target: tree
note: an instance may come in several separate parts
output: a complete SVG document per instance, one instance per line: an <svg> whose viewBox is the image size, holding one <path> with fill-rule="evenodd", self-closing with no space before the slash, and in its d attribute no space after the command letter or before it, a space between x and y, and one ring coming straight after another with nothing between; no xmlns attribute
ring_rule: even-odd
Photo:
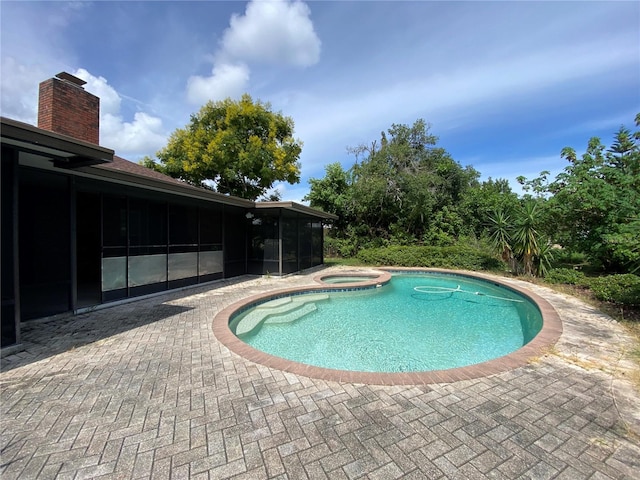
<svg viewBox="0 0 640 480"><path fill-rule="evenodd" d="M466 192L459 206L459 210L468 229L467 234L479 238L483 237L488 227L492 224L491 217L495 218L497 211L504 217L509 217L518 204L518 195L512 191L507 179L495 179L490 178L482 182L474 182Z"/></svg>
<svg viewBox="0 0 640 480"><path fill-rule="evenodd" d="M638 145L640 138L640 132L633 133L622 125L614 137L614 141L607 153L607 158L611 166L615 169L619 169L624 175L628 175L632 177L637 181L640 174L640 153ZM640 126L640 113L636 118L636 125Z"/></svg>
<svg viewBox="0 0 640 480"><path fill-rule="evenodd" d="M638 233L640 222L640 132L633 133L623 126L616 132L612 146L607 150L599 138L594 137L589 140L586 151L582 156L578 156L573 148L565 147L560 156L570 163L546 188L546 192L552 195L548 202L548 209L555 229L553 233L554 241L574 251L586 253L593 262L601 264L605 270L625 272L635 268L640 260ZM640 126L640 114L636 118L636 126ZM537 186L544 184L533 180Z"/></svg>
<svg viewBox="0 0 640 480"><path fill-rule="evenodd" d="M346 173L338 163L327 167L325 179L310 179L311 192L306 198L312 206L339 215L341 220L335 223L331 233L334 238L358 237L351 245L376 246L391 244L410 244L421 243L445 245L452 244L467 226L459 211L459 205L471 185L477 182L479 174L471 167L464 168L452 159L445 149L437 146L437 137L429 132L430 126L420 118L412 125L394 124L385 132L381 133L379 141L349 149L357 157L354 164Z"/></svg>
<svg viewBox="0 0 640 480"><path fill-rule="evenodd" d="M314 208L318 208L325 212L334 214L339 217L333 224L340 232L349 222L349 214L348 210L349 202L349 190L351 186L349 175L338 162L327 165L325 168L325 177L321 179L310 179L310 193L304 197L303 201L308 201Z"/></svg>
<svg viewBox="0 0 640 480"><path fill-rule="evenodd" d="M226 100L206 103L198 113L192 115L190 122L185 128L178 129L171 135L167 146L157 153L158 163L147 157L141 163L146 166L196 186L214 189L219 192L253 200L264 195L278 180L297 184L300 179L300 167L298 161L301 151L301 142L293 138L294 123L291 118L272 112L269 103L255 102L246 94L238 101Z"/></svg>
<svg viewBox="0 0 640 480"><path fill-rule="evenodd" d="M361 147L352 151L368 154L366 158L353 166L352 210L355 223L368 226L367 236L371 239L382 240L403 244L443 238L447 234L443 232L434 235L429 231L437 229L435 212L449 205L460 196L468 181L468 177L475 177L475 172L464 171L443 148L437 146L437 137L429 132L431 126L419 118L413 125L393 124L386 132L382 132L379 144L375 142L369 147ZM448 211L447 216L456 216L456 212Z"/></svg>

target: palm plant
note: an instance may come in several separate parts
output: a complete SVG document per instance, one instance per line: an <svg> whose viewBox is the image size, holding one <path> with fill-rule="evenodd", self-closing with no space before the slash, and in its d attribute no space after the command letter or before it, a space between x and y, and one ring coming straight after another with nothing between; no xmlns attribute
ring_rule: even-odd
<svg viewBox="0 0 640 480"><path fill-rule="evenodd" d="M538 214L537 203L531 200L524 202L521 208L514 228L513 234L514 250L520 261L525 275L534 275L534 258L539 255L540 248L538 240L539 235L537 230L538 218Z"/></svg>
<svg viewBox="0 0 640 480"><path fill-rule="evenodd" d="M511 232L512 226L510 216L501 210L496 210L489 218L489 223L488 227L490 240L496 250L500 253L502 260L509 264L514 271L514 260L513 251L511 245Z"/></svg>
<svg viewBox="0 0 640 480"><path fill-rule="evenodd" d="M543 276L551 266L553 255L551 244L547 241L542 240L538 228L541 221L541 215L536 200L529 199L523 203L516 213L515 220L501 210L496 210L489 217L488 228L489 238L496 250L500 253L502 260L508 263L514 273L522 272L526 275L532 275Z"/></svg>
<svg viewBox="0 0 640 480"><path fill-rule="evenodd" d="M539 242L539 249L537 254L534 259L535 272L536 276L540 277L544 277L551 268L552 266L551 262L553 261L553 249L551 243L547 241L548 242Z"/></svg>

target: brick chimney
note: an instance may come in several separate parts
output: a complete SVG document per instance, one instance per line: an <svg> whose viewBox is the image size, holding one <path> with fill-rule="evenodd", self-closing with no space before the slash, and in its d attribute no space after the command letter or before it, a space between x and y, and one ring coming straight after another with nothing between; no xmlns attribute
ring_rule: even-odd
<svg viewBox="0 0 640 480"><path fill-rule="evenodd" d="M99 145L99 124L100 98L84 90L83 86L86 82L65 72L61 72L55 77L40 83L39 90L38 127L47 130L73 137L76 139Z"/></svg>

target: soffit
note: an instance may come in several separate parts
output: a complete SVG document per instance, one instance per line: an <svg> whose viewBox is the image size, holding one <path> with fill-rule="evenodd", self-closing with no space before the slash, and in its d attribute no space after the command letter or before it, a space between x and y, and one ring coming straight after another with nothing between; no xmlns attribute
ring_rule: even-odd
<svg viewBox="0 0 640 480"><path fill-rule="evenodd" d="M75 139L71 137L44 130L25 123L2 117L0 121L0 136L3 144L11 145L22 151L33 153L51 158L57 167L66 168L76 168L81 166L94 165L112 162L114 154L113 150Z"/></svg>

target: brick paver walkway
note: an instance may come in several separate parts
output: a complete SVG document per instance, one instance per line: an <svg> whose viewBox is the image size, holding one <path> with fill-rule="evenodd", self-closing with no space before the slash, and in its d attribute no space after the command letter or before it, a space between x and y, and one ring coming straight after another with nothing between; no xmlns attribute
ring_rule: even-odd
<svg viewBox="0 0 640 480"><path fill-rule="evenodd" d="M87 478L303 479L493 478L640 479L640 401L625 379L634 367L625 354L630 341L617 324L581 302L541 287L529 286L553 304L563 320L564 332L555 349L524 367L489 377L448 384L387 387L331 382L296 376L249 362L228 351L213 335L212 319L218 311L241 298L258 293L312 282L312 274L277 279L249 278L173 293L75 316L26 324L22 330L26 351L2 359L0 439L2 479Z"/></svg>

